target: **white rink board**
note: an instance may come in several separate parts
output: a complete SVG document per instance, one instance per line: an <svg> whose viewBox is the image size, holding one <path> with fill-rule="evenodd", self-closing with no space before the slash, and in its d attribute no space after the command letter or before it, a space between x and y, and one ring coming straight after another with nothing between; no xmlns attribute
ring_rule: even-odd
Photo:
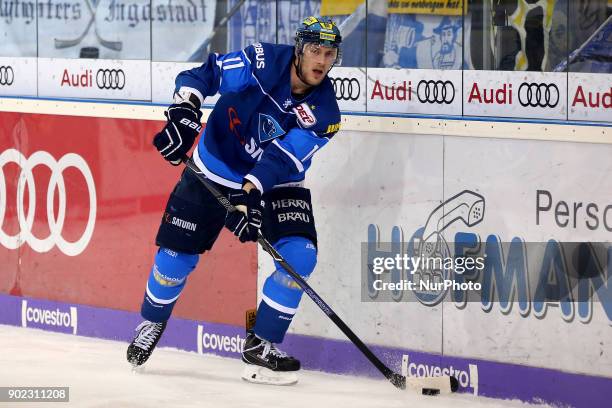
<svg viewBox="0 0 612 408"><path fill-rule="evenodd" d="M0 96L37 96L37 84L36 80L37 72L37 58L13 57L0 57Z"/></svg>
<svg viewBox="0 0 612 408"><path fill-rule="evenodd" d="M467 121L472 116L499 118L532 119L565 121L612 122L612 83L609 75L592 73L516 72L376 68L334 67L329 76L335 88L337 102L342 112L359 112L424 115L464 117ZM168 104L171 100L176 76L179 72L202 65L194 62L161 62L145 60L44 58L0 57L0 67L10 67L15 78L10 85L0 71L0 96L30 96L87 99L150 101L157 104ZM121 77L106 84L98 70L114 70L112 75ZM220 95L206 98L205 105L214 105Z"/></svg>
<svg viewBox="0 0 612 408"><path fill-rule="evenodd" d="M567 120L567 74L550 72L468 71L464 71L463 86L464 115L527 118L556 119Z"/></svg>
<svg viewBox="0 0 612 408"><path fill-rule="evenodd" d="M337 101L341 111L345 111L366 112L366 100L367 96L366 83L366 68L361 68L343 67L335 67L330 71L329 76L333 83Z"/></svg>
<svg viewBox="0 0 612 408"><path fill-rule="evenodd" d="M462 72L457 70L403 69L381 68L369 68L367 72L367 85L368 97L367 104L369 112L413 113L439 115L462 115L461 84Z"/></svg>
<svg viewBox="0 0 612 408"><path fill-rule="evenodd" d="M599 74L569 73L568 81L569 105L569 120L600 121L612 121L612 75L608 74Z"/></svg>
<svg viewBox="0 0 612 408"><path fill-rule="evenodd" d="M89 59L66 59L38 58L39 96L48 97L58 97L114 99L151 101L151 69L149 60L111 60Z"/></svg>
<svg viewBox="0 0 612 408"><path fill-rule="evenodd" d="M605 208L612 204L611 162L612 146L605 145L531 141L482 139L445 137L445 173L451 176L445 178L446 196L467 189L477 191L485 200L485 210L482 222L472 228L458 222L445 230L445 237L450 243L458 232L475 233L482 245L487 245L487 238L496 237L502 243L518 238L527 243L554 240L561 242L610 242L610 232L605 225L612 228L612 211L606 212ZM612 377L612 343L609 337L612 316L607 316L600 301L593 301L591 321L581 317L576 296L571 303L571 314L564 315L558 302L554 302L542 313L537 312L533 299L541 275L542 261L535 256L526 259L531 297L525 312L515 301L510 311L503 313L497 299L488 312L481 302L468 303L467 309L462 310L449 303L444 310L444 350L450 355L460 355ZM596 204L590 211L598 220L587 215L586 208L590 203ZM569 210L566 217L564 205L559 202L565 202ZM570 256L567 252L564 257L569 264Z"/></svg>
<svg viewBox="0 0 612 408"><path fill-rule="evenodd" d="M416 301L377 303L361 301L361 243L368 240L368 225L375 224L380 232L380 241L390 242L394 226L399 228L406 243L418 229L424 226L435 207L466 189L483 196L486 204L482 222L471 227L459 220L446 227L443 235L451 242L457 232L476 234L484 242L491 234L506 242L517 236L525 241L606 241L610 235L603 223L604 208L612 204L610 197L612 165L608 159L612 153L612 145L526 140L511 140L427 135L393 134L341 131L323 151L319 152L307 179L307 187L311 188L319 243L319 263L309 282L314 288L366 343L431 352L443 350L445 355L530 365L588 374L612 376L612 344L608 338L610 322L599 302L593 302L593 318L586 323L576 313L573 320L564 319L557 306L549 306L544 316L537 319L533 310L523 317L516 307L507 314L502 313L497 303L487 312L478 301L462 309L449 302L444 302L444 317L440 304L430 308ZM305 295L290 332L343 340L343 335ZM577 212L576 229L572 219L565 229L555 223L554 205L565 200L573 213L573 202L594 203L598 206L599 227L594 230L587 228L584 212ZM537 190L549 191L553 200L551 211L541 211L538 226L535 220ZM269 257L260 250L260 289L266 276L273 268ZM605 219L612 228L612 206ZM530 265L529 280L537 279L539 275L532 276Z"/></svg>

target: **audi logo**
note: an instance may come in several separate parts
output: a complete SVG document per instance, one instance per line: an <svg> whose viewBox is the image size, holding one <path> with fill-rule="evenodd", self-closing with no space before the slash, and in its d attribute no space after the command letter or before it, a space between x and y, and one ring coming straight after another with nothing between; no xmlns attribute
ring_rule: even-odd
<svg viewBox="0 0 612 408"><path fill-rule="evenodd" d="M531 107L548 107L553 108L557 106L560 99L560 95L558 87L554 83L550 84L542 83L522 83L519 88L518 97L519 95L519 103L524 107L530 106Z"/></svg>
<svg viewBox="0 0 612 408"><path fill-rule="evenodd" d="M123 70L119 69L98 69L96 76L96 83L99 89L123 89L125 85L125 74Z"/></svg>
<svg viewBox="0 0 612 408"><path fill-rule="evenodd" d="M16 149L8 149L0 154L0 245L10 249L16 249L26 242L35 251L41 253L50 251L56 245L60 251L69 256L76 256L85 250L93 234L97 211L95 183L91 172L85 160L79 155L72 153L66 154L59 160L55 160L49 153L42 151L37 151L27 158ZM86 182L89 198L89 212L86 227L80 238L73 242L67 241L62 235L66 215L67 203L66 185L63 172L70 167L77 169L81 174ZM49 230L49 235L43 238L35 236L32 230L36 212L36 189L42 187L37 184L32 170L39 165L51 171L46 194L46 214ZM16 214L19 228L15 235L8 234L2 228L7 208L7 186L4 171L4 166L9 163L15 163L20 169L17 186ZM23 196L28 192L27 200ZM54 207L57 201L57 209ZM58 196L56 201L56 191Z"/></svg>
<svg viewBox="0 0 612 408"><path fill-rule="evenodd" d="M330 78L333 83L335 94L337 100L349 100L354 101L358 100L361 92L360 87L359 81L355 78Z"/></svg>
<svg viewBox="0 0 612 408"><path fill-rule="evenodd" d="M454 85L451 81L431 80L422 80L418 83L417 90L417 97L421 103L427 103L448 104L452 103L455 97L455 90Z"/></svg>
<svg viewBox="0 0 612 408"><path fill-rule="evenodd" d="M14 80L14 72L11 66L0 66L0 85L4 85L9 86L13 84Z"/></svg>

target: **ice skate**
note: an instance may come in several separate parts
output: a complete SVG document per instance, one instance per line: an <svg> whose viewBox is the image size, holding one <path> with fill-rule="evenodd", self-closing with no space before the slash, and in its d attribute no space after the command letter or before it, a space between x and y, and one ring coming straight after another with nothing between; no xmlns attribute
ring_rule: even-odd
<svg viewBox="0 0 612 408"><path fill-rule="evenodd" d="M274 344L266 340L257 337L253 332L249 332L247 336L242 354L242 359L245 365L242 375L243 379L250 382L262 384L279 385L291 385L297 383L298 379L296 372L300 369L300 361L290 356L276 348Z"/></svg>
<svg viewBox="0 0 612 408"><path fill-rule="evenodd" d="M145 320L135 329L138 332L136 336L128 347L127 352L127 360L132 364L134 368L140 366L146 362L152 353L166 327L167 322L156 323Z"/></svg>

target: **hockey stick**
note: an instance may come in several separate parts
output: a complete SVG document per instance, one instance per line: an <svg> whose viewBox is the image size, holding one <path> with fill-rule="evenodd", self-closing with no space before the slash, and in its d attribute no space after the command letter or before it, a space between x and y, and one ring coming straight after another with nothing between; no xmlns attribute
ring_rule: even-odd
<svg viewBox="0 0 612 408"><path fill-rule="evenodd" d="M88 33L91 27L95 22L97 10L94 9L89 0L84 0L91 14L91 18L87 26L83 32L80 36L74 39L70 40L55 39L55 47L59 49L71 47L77 45L82 42L82 41ZM107 48L117 51L121 51L122 47L122 41L112 41L104 40L99 34L98 30L96 25L94 30L97 38L101 45Z"/></svg>
<svg viewBox="0 0 612 408"><path fill-rule="evenodd" d="M455 392L458 387L457 379L451 376L417 378L413 377L406 377L393 371L382 362L323 300L295 270L284 259L259 231L258 236L258 242L267 253L283 267L300 287L315 303L357 347L380 372L396 387L405 390L407 386L413 389L420 389L422 393L431 395L443 392ZM184 158L185 164L205 187L210 191L224 208L229 212L238 211L229 201L203 174L191 159Z"/></svg>
<svg viewBox="0 0 612 408"><path fill-rule="evenodd" d="M97 38L101 45L112 50L117 51L121 51L122 47L122 41L111 41L103 39L100 35L98 31L97 24L94 28L95 34ZM94 19L97 13L97 5L95 10L91 3L91 0L85 0L85 2L92 15Z"/></svg>
<svg viewBox="0 0 612 408"><path fill-rule="evenodd" d="M59 49L71 47L77 45L82 42L82 41L89 31L95 20L95 16L92 17L88 24L86 28L80 36L74 39L70 40L64 40L56 38L54 39L55 43L55 48Z"/></svg>
<svg viewBox="0 0 612 408"><path fill-rule="evenodd" d="M188 61L195 61L202 62L207 52L211 42L219 28L225 25L228 21L240 8L244 4L246 0L239 0L230 10L219 22L212 30L204 41L193 54L189 57Z"/></svg>

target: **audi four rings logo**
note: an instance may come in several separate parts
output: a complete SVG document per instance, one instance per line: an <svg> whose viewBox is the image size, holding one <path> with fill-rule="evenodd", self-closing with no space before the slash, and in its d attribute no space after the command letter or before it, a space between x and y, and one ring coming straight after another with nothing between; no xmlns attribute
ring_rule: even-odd
<svg viewBox="0 0 612 408"><path fill-rule="evenodd" d="M522 83L519 88L519 102L524 107L530 106L533 107L548 107L552 108L556 107L560 99L560 95L558 87L554 83L550 84L542 83Z"/></svg>
<svg viewBox="0 0 612 408"><path fill-rule="evenodd" d="M455 89L453 84L451 81L431 80L422 80L418 83L417 90L417 94L418 98L421 103L436 103L441 104L443 103L448 104L452 103L455 97Z"/></svg>
<svg viewBox="0 0 612 408"><path fill-rule="evenodd" d="M358 100L361 92L360 85L359 81L355 78L329 78L332 80L337 101L338 100L349 100L354 101Z"/></svg>
<svg viewBox="0 0 612 408"><path fill-rule="evenodd" d="M96 83L99 89L123 89L125 85L125 74L123 70L119 69L98 69L96 76Z"/></svg>
<svg viewBox="0 0 612 408"><path fill-rule="evenodd" d="M9 86L13 84L14 80L14 72L12 67L10 66L0 66L0 85L4 85Z"/></svg>
<svg viewBox="0 0 612 408"><path fill-rule="evenodd" d="M97 211L95 183L91 172L85 160L79 155L72 153L66 154L59 160L55 160L49 153L42 151L35 152L28 159L16 149L8 149L0 154L0 245L10 249L16 249L26 242L33 250L40 253L48 252L56 245L61 252L69 256L75 256L84 251L93 235ZM63 171L72 167L76 168L83 177L86 183L89 196L89 212L86 227L80 238L73 242L67 241L62 235L66 215L67 203L65 182ZM46 215L49 228L49 235L43 238L35 236L32 230L36 211L36 188L41 188L36 182L33 171L36 166L47 167L51 172L46 195ZM4 173L4 166L9 163L15 163L20 169L17 186L16 213L19 229L14 235L7 234L2 228L7 210L7 188ZM55 203L56 190L58 195L56 210ZM25 191L29 193L26 201L25 197Z"/></svg>

